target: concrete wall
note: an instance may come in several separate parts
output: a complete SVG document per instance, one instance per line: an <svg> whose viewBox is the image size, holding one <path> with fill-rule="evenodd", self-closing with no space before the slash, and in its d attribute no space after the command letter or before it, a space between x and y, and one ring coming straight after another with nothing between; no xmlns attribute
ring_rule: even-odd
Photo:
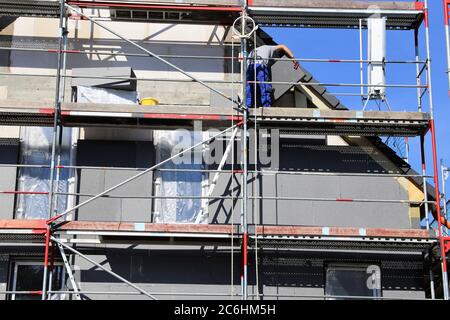
<svg viewBox="0 0 450 320"><path fill-rule="evenodd" d="M229 41L230 29L222 26L206 26L148 23L111 22L105 21L104 24L155 53L162 55L221 56L231 55ZM69 35L68 48L72 50L81 50L97 52L99 54L69 54L67 61L68 76L72 68L107 67L118 67L123 66L132 67L139 78L176 79L189 79L165 64L153 58L113 56L107 53L122 52L143 54L138 49L97 26L91 26L89 22L69 20ZM31 18L21 17L0 32L0 41L7 46L49 49L57 49L58 19ZM139 81L138 90L141 97L151 96L156 98L162 103L184 103L209 105L210 91L201 85L187 82ZM50 77L22 77L2 76L0 80L0 98L14 100L28 100L37 99L51 102L54 98L55 79ZM27 74L54 74L57 63L56 54L35 52L14 51L5 57L0 57L0 66L4 71ZM195 76L205 80L224 80L231 67L230 60L167 58L170 62ZM70 99L70 77L67 81L66 97ZM224 84L212 84L220 88ZM101 11L104 17L107 11Z"/></svg>

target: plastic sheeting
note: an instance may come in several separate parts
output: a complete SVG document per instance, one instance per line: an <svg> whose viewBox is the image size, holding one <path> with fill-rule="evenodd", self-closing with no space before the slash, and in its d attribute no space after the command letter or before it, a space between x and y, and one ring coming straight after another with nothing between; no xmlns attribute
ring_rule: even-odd
<svg viewBox="0 0 450 320"><path fill-rule="evenodd" d="M180 198L183 197L201 197L203 193L202 183L205 178L204 172L162 171L157 171L157 180L159 183L159 195L167 198L157 199L157 214L154 220L159 223L195 223L197 217L202 207L202 199L198 198ZM184 130L177 130L175 131L155 131L154 136L158 162L162 161L183 150L203 140L203 133ZM160 169L180 169L198 170L203 169L202 158L202 148L200 147L193 152L188 152L184 155L162 165ZM201 223L207 223L207 221L201 221Z"/></svg>
<svg viewBox="0 0 450 320"><path fill-rule="evenodd" d="M138 100L137 92L133 91L128 91L102 88L92 87L77 86L77 102L82 103L101 103L124 104L137 104Z"/></svg>
<svg viewBox="0 0 450 320"><path fill-rule="evenodd" d="M51 162L51 153L53 132L53 128L43 127L23 127L21 134L22 138L21 147L21 164L28 165L44 165L49 166ZM22 194L18 196L18 202L16 208L16 218L21 219L48 219L49 210L49 194ZM24 167L19 169L19 191L46 192L50 192L50 168L28 167ZM70 165L70 151L71 129L64 128L61 149L61 165ZM59 180L57 186L55 183L55 189L58 192L68 192L69 169L59 169ZM57 212L65 211L67 204L67 196L58 195L56 207Z"/></svg>

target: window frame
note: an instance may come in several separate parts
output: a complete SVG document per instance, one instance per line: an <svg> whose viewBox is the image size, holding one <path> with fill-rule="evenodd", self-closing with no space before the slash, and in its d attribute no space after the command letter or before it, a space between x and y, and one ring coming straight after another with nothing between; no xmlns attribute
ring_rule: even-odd
<svg viewBox="0 0 450 320"><path fill-rule="evenodd" d="M356 271L366 270L367 276L367 280L371 277L378 276L379 282L379 288L377 289L372 289L373 295L368 295L366 299L375 300L378 298L382 298L383 294L381 278L382 270L379 262L372 262L362 263L340 262L330 262L324 264L324 296L326 300L352 300L352 295L348 295L344 297L334 296L327 294L327 283L328 271L331 267L335 270L342 270L351 271L352 269ZM376 266L377 268L376 272L369 275L367 271L371 266ZM366 296L355 295L355 300L362 299ZM373 292L376 290L377 295Z"/></svg>
<svg viewBox="0 0 450 320"><path fill-rule="evenodd" d="M13 259L10 263L10 270L11 270L9 282L11 291L16 291L17 285L17 274L19 266L44 266L44 262L37 260L33 260L29 259L25 260L17 259ZM63 288L65 280L66 274L64 266L62 262L56 261L52 264L55 266L61 267L61 277L62 281L61 288ZM9 296L9 300L16 300L16 293L10 293ZM57 295L57 300L64 300L66 295Z"/></svg>

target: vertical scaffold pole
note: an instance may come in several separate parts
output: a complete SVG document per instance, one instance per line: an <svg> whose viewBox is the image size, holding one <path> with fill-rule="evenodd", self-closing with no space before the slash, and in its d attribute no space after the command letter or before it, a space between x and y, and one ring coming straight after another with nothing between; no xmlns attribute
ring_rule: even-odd
<svg viewBox="0 0 450 320"><path fill-rule="evenodd" d="M428 88L430 109L430 129L432 144L433 165L434 175L434 181L436 197L435 202L436 206L439 240L440 244L441 258L442 276L444 299L447 300L449 299L446 255L444 243L445 241L443 236L442 223L442 218L440 202L439 179L439 175L437 153L436 138L435 125L433 111L432 79L431 68L430 38L429 31L429 19L428 0L424 0L424 11L425 33L426 39L427 61Z"/></svg>
<svg viewBox="0 0 450 320"><path fill-rule="evenodd" d="M424 137L422 134L420 137L421 159L421 171L423 188L424 200L424 208L426 228L428 230L430 229L429 212L428 195L427 186L426 171L425 148L424 146L425 142ZM419 73L421 69L419 63L420 59L419 42L419 32L418 28L415 28L414 33L415 52L416 70L417 94L418 111L422 113L422 106L421 83L421 77ZM429 272L430 282L430 289L431 299L435 300L435 294L434 275L431 265Z"/></svg>
<svg viewBox="0 0 450 320"><path fill-rule="evenodd" d="M447 61L447 69L446 71L448 79L448 92L450 96L450 42L449 21L449 10L450 0L443 0L444 8L444 19L445 33L446 41Z"/></svg>
<svg viewBox="0 0 450 320"><path fill-rule="evenodd" d="M422 179L424 198L424 208L426 225L426 229L429 230L430 228L429 214L428 193L427 189L426 170L425 147L425 140L423 135L420 136L421 159L421 165L422 169L421 171L422 175ZM435 297L434 274L431 265L430 268L429 272L430 282L430 287L431 297L434 301Z"/></svg>
<svg viewBox="0 0 450 320"><path fill-rule="evenodd" d="M62 57L62 74L61 78L60 91L59 104L63 103L65 98L66 78L67 55L68 33L68 16L66 13L64 16L64 21L62 29L63 35L62 34L63 40L62 50L63 48ZM58 126L59 130L58 135L58 145L56 153L57 154L56 161L56 176L55 180L56 184L56 190L58 190L60 181L61 153L62 148L63 132L63 126ZM54 197L53 209L55 215L58 207L58 203L59 195L55 193Z"/></svg>
<svg viewBox="0 0 450 320"><path fill-rule="evenodd" d="M416 71L417 94L418 104L418 111L422 113L422 106L421 87L421 83L420 68L421 70L419 63L420 59L419 44L419 32L418 28L415 28L414 33L415 51Z"/></svg>
<svg viewBox="0 0 450 320"><path fill-rule="evenodd" d="M248 239L247 216L247 197L248 199L247 190L248 166L247 167L248 159L247 131L248 119L248 111L246 103L246 90L247 80L246 76L247 68L247 41L245 37L246 29L246 19L245 21L246 14L247 2L245 2L243 12L242 10L241 31L241 39L240 43L241 47L242 63L241 69L242 81L242 97L243 119L242 134L241 138L242 144L242 160L243 164L242 179L242 213L241 222L243 242L242 245L242 256L243 254L242 263L242 299L247 301L248 297L247 282L248 277L247 273L248 269L247 267L248 261Z"/></svg>
<svg viewBox="0 0 450 320"><path fill-rule="evenodd" d="M54 194L54 183L57 142L60 112L61 108L61 94L60 96L61 81L62 54L65 34L64 30L65 12L65 0L60 0L59 33L59 38L57 58L56 90L55 96L53 128L52 149L51 154L49 190L48 211L48 219L51 219L53 214ZM50 243L51 224L47 224L45 248L42 293L42 300L46 300L47 296L48 261L48 255Z"/></svg>
<svg viewBox="0 0 450 320"><path fill-rule="evenodd" d="M443 228L442 224L443 220L442 218L440 198L439 184L437 158L436 145L435 131L434 118L430 122L430 128L432 141L433 157L434 177L434 181L436 192L436 206L438 225L438 232L440 244L442 263L441 261L442 273L443 291L445 300L449 300L447 268L446 256L445 247L445 240L443 234Z"/></svg>
<svg viewBox="0 0 450 320"><path fill-rule="evenodd" d="M443 213L444 219L447 219L447 210L446 195L445 176L445 174L446 168L444 164L443 159L441 159L440 165L441 169L441 173L442 189L442 195L443 199L441 199L443 203Z"/></svg>
<svg viewBox="0 0 450 320"><path fill-rule="evenodd" d="M360 61L360 82L361 86L360 87L361 103L361 107L364 108L365 103L364 98L364 87L363 85L364 81L363 76L364 78L363 63L363 38L362 23L362 19L359 19L359 45L360 57L359 55Z"/></svg>
<svg viewBox="0 0 450 320"><path fill-rule="evenodd" d="M426 229L429 230L430 228L429 214L428 193L427 186L426 173L426 169L425 148L425 141L424 136L420 137L421 159L421 167L422 179L424 198L424 209L425 213Z"/></svg>

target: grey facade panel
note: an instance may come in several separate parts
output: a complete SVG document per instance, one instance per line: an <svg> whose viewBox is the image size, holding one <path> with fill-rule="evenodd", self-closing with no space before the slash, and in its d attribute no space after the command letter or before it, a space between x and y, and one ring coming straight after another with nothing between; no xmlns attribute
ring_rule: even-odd
<svg viewBox="0 0 450 320"><path fill-rule="evenodd" d="M14 165L18 164L19 152L19 139L7 138L2 138L0 141L0 164L7 164ZM13 167L0 167L0 190L16 190L17 168ZM14 218L15 195L11 194L4 194L0 202L0 219L10 219Z"/></svg>
<svg viewBox="0 0 450 320"><path fill-rule="evenodd" d="M115 167L146 168L152 166L155 162L155 153L153 143L148 141L119 141L97 140L79 140L77 148L77 163L81 166L96 166Z"/></svg>
<svg viewBox="0 0 450 320"><path fill-rule="evenodd" d="M254 192L258 196L264 195L265 199L248 200L248 211L257 215L258 221L249 215L248 222L252 223L278 225L296 225L377 228L414 228L419 226L412 226L409 217L409 205L404 203L350 202L337 202L333 199L343 198L343 195L359 199L370 199L371 193L364 193L364 179L361 184L341 183L339 177L296 176L280 173L277 177L267 176L259 178L259 185ZM234 215L232 211L232 199L217 199L209 206L209 223L240 223L240 203L234 203ZM390 178L385 179L377 178L381 180L376 184L380 190L376 193L378 199L406 200L406 194L399 192L398 185L394 179ZM216 195L225 195L224 188L230 186L230 179L224 175L219 181ZM328 199L331 201L310 201L318 198ZM253 189L249 183L249 196L253 195ZM267 199L275 196L287 199ZM360 190L354 192L359 186ZM295 200L297 199L310 199L308 200ZM363 197L358 197L359 193Z"/></svg>
<svg viewBox="0 0 450 320"><path fill-rule="evenodd" d="M8 255L0 255L0 292L3 292L7 290L8 284L8 276L9 262ZM6 296L5 294L0 294L0 298L1 300L5 300Z"/></svg>
<svg viewBox="0 0 450 320"><path fill-rule="evenodd" d="M153 173L150 172L128 183L109 193L110 198L100 198L79 209L77 215L77 220L98 221L119 221L142 222L151 222L153 186ZM113 141L80 140L77 155L77 166L94 166L138 168L149 167L154 163L154 147L151 142ZM137 170L91 169L80 169L78 176L78 193L83 194L97 194L141 172ZM88 196L80 196L78 202L80 203L88 199Z"/></svg>
<svg viewBox="0 0 450 320"><path fill-rule="evenodd" d="M305 143L305 139L285 139L280 141L280 147L279 151L280 155L279 163L279 168L271 168L274 169L279 169L283 171L298 170L316 171L319 172L354 173L384 172L383 166L372 158L370 154L371 150L367 150L358 146L328 146L317 143Z"/></svg>
<svg viewBox="0 0 450 320"><path fill-rule="evenodd" d="M412 228L408 214L408 206L404 204L395 205L389 204L344 203L334 203L312 202L312 213L314 216L314 225L321 226L327 226L369 228Z"/></svg>
<svg viewBox="0 0 450 320"><path fill-rule="evenodd" d="M226 196L226 199L222 199L218 198L210 200L208 209L209 215L209 223L217 224L230 223L240 223L240 215L241 205L237 198L241 196L241 184L239 176L237 175L233 178L230 173L222 173L219 178L212 194L213 197L221 196L222 197Z"/></svg>
<svg viewBox="0 0 450 320"><path fill-rule="evenodd" d="M408 193L395 178L362 176L298 175L283 171L333 172L344 173L383 172L383 167L369 156L366 150L353 146L325 146L320 139L283 139L280 144L280 163L278 172L257 176L249 175L248 184L248 196L262 196L266 199L249 199L248 210L259 218L248 216L249 223L285 225L333 226L342 227L417 228L419 225L412 225L409 215L409 204L399 202L409 199ZM240 223L240 205L237 200L232 207L232 199L216 199L210 202L209 213L209 223ZM236 197L241 195L240 185L241 181L240 174L233 181L229 174L221 174L213 194L215 196L231 195L232 188ZM335 201L354 198L354 202Z"/></svg>
<svg viewBox="0 0 450 320"><path fill-rule="evenodd" d="M111 196L116 196L121 198L104 198L98 199L82 207L78 211L78 220L97 221L119 221L142 222L151 222L152 204L151 198L153 190L153 174L149 173L137 179L110 193ZM79 188L81 194L89 192L84 190L92 190L97 188L97 192L92 194L99 193L117 184L122 181L139 173L141 171L128 171L122 174L122 180L118 180L117 171L111 170L110 171L104 170L92 176L90 170L86 170L82 169L79 178ZM89 197L79 197L79 203L89 199ZM149 197L145 199L139 198L125 198L132 195L138 197ZM98 177L98 180L92 177Z"/></svg>
<svg viewBox="0 0 450 320"><path fill-rule="evenodd" d="M282 171L287 170L321 171L345 173L364 172L381 172L384 168L367 154L367 150L356 146L326 146L321 139L309 139L304 137L299 139L281 139L279 168L269 168L281 170L276 174L266 174L255 177L249 174L248 185L248 195L258 197L263 196L267 199L248 199L248 212L254 213L247 218L249 223L287 225L336 226L345 227L413 228L418 226L412 225L409 216L409 205L395 201L408 199L408 195L395 178L377 177L295 175ZM78 210L78 220L151 222L152 199L120 198L113 197L138 197L153 196L153 176L148 174L119 188L110 193L111 198L98 199ZM96 165L137 167L152 164L154 151L151 143L95 141L79 141L78 165ZM222 173L214 190L213 196L228 197L227 199L211 199L209 203L209 223L219 224L228 223L240 223L241 206L237 198L241 196L241 178L238 174L232 179L230 173ZM79 194L97 194L139 172L137 171L81 169L79 173ZM365 201L337 202L336 199L359 199ZM79 202L89 198L81 196ZM382 203L375 200L390 201ZM282 198L277 200L270 197Z"/></svg>

